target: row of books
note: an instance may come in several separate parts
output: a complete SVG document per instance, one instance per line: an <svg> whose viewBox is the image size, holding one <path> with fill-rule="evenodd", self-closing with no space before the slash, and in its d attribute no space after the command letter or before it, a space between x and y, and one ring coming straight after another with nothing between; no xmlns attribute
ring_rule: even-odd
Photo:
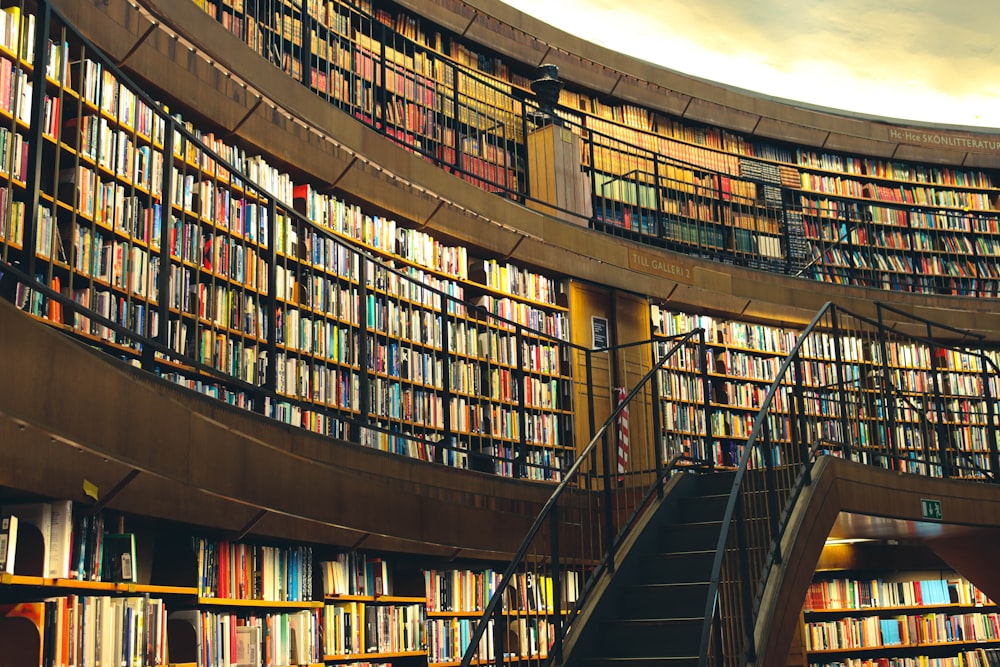
<svg viewBox="0 0 1000 667"><path fill-rule="evenodd" d="M993 606L992 601L980 590L968 581L962 578L893 581L879 579L860 580L856 579L834 579L813 582L810 586L806 598L805 610L810 611L833 609L860 609L905 606L922 606L955 604L965 606Z"/></svg>
<svg viewBox="0 0 1000 667"><path fill-rule="evenodd" d="M128 596L120 597L69 595L49 597L42 601L0 604L0 642L14 654L5 655L6 659L18 660L16 646L23 645L24 637L29 631L24 626L13 623L16 619L25 619L34 625L39 639L34 664L59 667L67 665L86 667L103 664L130 667L167 665L167 612L162 600L145 596Z"/></svg>
<svg viewBox="0 0 1000 667"><path fill-rule="evenodd" d="M426 647L424 604L379 604L357 601L338 601L323 607L323 652L325 656L335 656L386 653L425 653Z"/></svg>
<svg viewBox="0 0 1000 667"><path fill-rule="evenodd" d="M322 662L321 641L322 623L320 609L303 610L295 612L247 613L195 609L176 611L169 614L168 625L172 647L187 649L182 651L172 651L170 661L183 660L195 662L201 667L258 667L262 665L308 665Z"/></svg>
<svg viewBox="0 0 1000 667"><path fill-rule="evenodd" d="M334 560L323 561L319 565L322 577L324 595L328 597L335 596L365 596L370 597L391 596L393 592L393 578L389 563L382 558L371 556L363 552L351 551L338 554Z"/></svg>
<svg viewBox="0 0 1000 667"><path fill-rule="evenodd" d="M300 602L313 600L313 560L311 547L303 546L278 547L194 538L192 542L197 562L198 591L200 596L225 599Z"/></svg>
<svg viewBox="0 0 1000 667"><path fill-rule="evenodd" d="M325 366L313 360L299 358L279 352L276 359L276 380L275 391L280 395L299 398L342 410L357 410L360 405L360 379L358 373L351 368Z"/></svg>
<svg viewBox="0 0 1000 667"><path fill-rule="evenodd" d="M358 331L338 321L324 318L304 316L297 308L278 308L275 313L276 325L275 342L289 352L301 352L321 358L346 364L357 364Z"/></svg>
<svg viewBox="0 0 1000 667"><path fill-rule="evenodd" d="M479 280L488 287L506 294L522 297L534 301L555 305L557 297L562 294L557 288L557 282L553 279L521 268L509 263L502 263L496 260L482 260L474 265L472 269L473 277Z"/></svg>
<svg viewBox="0 0 1000 667"><path fill-rule="evenodd" d="M20 66L3 58L0 62L0 109L26 124L30 123L31 115L33 82L27 73L20 68Z"/></svg>
<svg viewBox="0 0 1000 667"><path fill-rule="evenodd" d="M970 651L960 651L954 657L920 656L904 656L882 657L850 658L825 661L809 661L809 667L991 667L1000 664L1000 649L991 649L978 648Z"/></svg>
<svg viewBox="0 0 1000 667"><path fill-rule="evenodd" d="M86 581L137 582L135 535L131 533L110 533L105 531L103 514L86 511L74 511L73 502L66 500L5 505L0 512L2 523L2 536L0 540L0 571L52 579L72 579Z"/></svg>
<svg viewBox="0 0 1000 667"><path fill-rule="evenodd" d="M375 376L369 380L369 409L376 416L437 429L443 429L445 425L444 414L445 399L437 392Z"/></svg>
<svg viewBox="0 0 1000 667"><path fill-rule="evenodd" d="M452 664L460 662L471 642L472 635L478 622L477 618L429 618L427 622L426 639L429 665ZM478 662L488 662L494 658L494 622L491 618L480 639L473 659Z"/></svg>
<svg viewBox="0 0 1000 667"><path fill-rule="evenodd" d="M762 360L788 353L797 342L798 332L794 329L715 318L711 316L670 310L652 303L650 309L651 322L654 333L670 336L688 333L698 328L705 329L711 358L726 360L727 366L734 365L739 358L733 353L759 354ZM949 374L949 382L965 382L957 377L968 375L970 381L983 370L979 352L948 348L933 348L928 345L905 341L893 341L885 347L886 361L896 370L946 370L956 372ZM816 330L803 343L804 358L830 361L839 360L844 367L860 373L860 365L881 366L882 348L874 341L847 334L836 336Z"/></svg>
<svg viewBox="0 0 1000 667"><path fill-rule="evenodd" d="M920 645L929 645L942 643L981 642L1000 639L1000 614L991 612L958 614L935 613L917 614L885 618L877 616L843 618L830 621L809 621L806 626L806 646L809 651Z"/></svg>
<svg viewBox="0 0 1000 667"><path fill-rule="evenodd" d="M993 187L989 174L983 171L964 170L932 165L911 164L892 160L886 161L873 158L865 158L828 153L823 153L799 147L796 151L796 161L801 166L881 179L948 185L958 187L989 189Z"/></svg>

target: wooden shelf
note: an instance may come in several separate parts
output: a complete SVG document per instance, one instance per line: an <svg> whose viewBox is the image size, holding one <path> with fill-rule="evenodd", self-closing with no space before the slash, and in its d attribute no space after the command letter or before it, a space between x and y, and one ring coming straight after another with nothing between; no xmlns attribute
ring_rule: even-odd
<svg viewBox="0 0 1000 667"><path fill-rule="evenodd" d="M197 605L207 607L243 607L269 609L302 609L321 608L324 606L322 601L301 601L297 602L283 601L232 599L208 597L199 596L197 599Z"/></svg>

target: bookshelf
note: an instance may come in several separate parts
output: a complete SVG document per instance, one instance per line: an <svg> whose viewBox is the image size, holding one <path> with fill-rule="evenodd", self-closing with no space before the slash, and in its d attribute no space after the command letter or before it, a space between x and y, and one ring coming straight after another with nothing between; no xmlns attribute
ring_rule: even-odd
<svg viewBox="0 0 1000 667"><path fill-rule="evenodd" d="M320 635L322 602L314 600L313 559L312 547L307 545L272 545L250 541L234 541L193 535L186 538L190 545L187 567L177 576L189 577L197 592L196 598L175 601L168 618L171 661L194 662L200 667L238 663L273 665L313 665L321 663ZM181 542L186 537L180 533L174 538ZM172 543L171 548L179 549L180 545Z"/></svg>
<svg viewBox="0 0 1000 667"><path fill-rule="evenodd" d="M233 664L252 664L266 667L330 664L426 664L425 592L413 557L334 551L335 547L302 543L273 543L258 535L234 541L201 532L197 527L102 511L85 504L62 501L21 501L13 492L3 492L16 500L0 504L0 514L20 517L12 571L0 573L0 637L5 647L5 663L13 666L45 664L89 664L98 659L137 665L193 664L202 667ZM130 580L122 580L113 545L118 535L128 535L130 562L134 564ZM65 559L73 566L55 576L44 570L47 554L72 545ZM42 521L42 508L58 520Z"/></svg>
<svg viewBox="0 0 1000 667"><path fill-rule="evenodd" d="M510 85L461 67L418 39L410 28L416 23L404 17L394 22L384 10L344 3L313 3L305 38L310 46L303 82L319 95L378 130L399 145L453 170L462 178L481 187L500 192L517 190L520 169L516 164L512 148L523 138L520 103L512 97ZM439 36L427 41L440 42Z"/></svg>
<svg viewBox="0 0 1000 667"><path fill-rule="evenodd" d="M37 210L36 224L4 226L0 241L4 259L81 309L20 282L10 299L33 316L176 383L246 409L310 430L432 462L542 481L558 481L573 457L568 318L560 278L506 262L422 231L413 221L394 220L284 171L264 156L224 139L210 123L167 108L135 88L69 27L52 20L52 39L30 59L6 58L35 84L36 114L14 107L10 129L23 134L31 181L9 180L10 210ZM239 3L211 5L219 12L253 18Z"/></svg>
<svg viewBox="0 0 1000 667"><path fill-rule="evenodd" d="M563 91L561 112L584 142L582 162L589 170L594 197L592 225L608 233L702 257L834 283L922 293L996 297L1000 278L995 240L997 190L988 171L829 152L746 136L730 129L696 124L627 102L600 97L578 88ZM391 4L330 2L309 4L303 24L303 41L311 46L302 78L314 91L400 144L481 187L509 194L528 187L517 163L526 159L526 138L520 128L530 81L520 65ZM228 9L210 1L205 8L225 23ZM271 41L288 42L273 26ZM508 38L518 27L496 27Z"/></svg>
<svg viewBox="0 0 1000 667"><path fill-rule="evenodd" d="M442 666L456 664L460 662L470 642L469 638L498 585L501 573L488 569L475 569L424 570L423 574L427 603L427 643L429 664ZM494 659L494 620L481 639L477 660L489 661Z"/></svg>
<svg viewBox="0 0 1000 667"><path fill-rule="evenodd" d="M0 641L13 649L4 656L10 665L64 664L103 661L130 664L166 665L168 661L166 631L169 600L195 594L194 586L162 585L149 580L148 554L136 547L135 533L124 533L124 523L104 523L104 514L68 501L36 501L26 502L3 502L2 515L19 517L18 525L6 537L15 543L13 568L0 575Z"/></svg>
<svg viewBox="0 0 1000 667"><path fill-rule="evenodd" d="M358 661L403 660L426 662L427 657L425 626L425 598L422 590L417 590L419 577L415 572L413 577L399 576L387 560L357 552L337 554L336 560L320 562L325 603L323 614L324 661L350 665Z"/></svg>
<svg viewBox="0 0 1000 667"><path fill-rule="evenodd" d="M559 614L567 615L579 596L582 574L574 571L562 572L559 589L555 592L552 577L539 572L528 571L515 574L515 581L502 603L499 617L494 616L480 641L476 661L494 660L498 630L502 637L506 660L534 660L546 658L555 635L557 625L555 596L559 596ZM482 567L469 569L427 570L423 572L427 603L427 629L429 661L433 665L458 664L469 644L471 634L490 601L500 581L501 572Z"/></svg>
<svg viewBox="0 0 1000 667"><path fill-rule="evenodd" d="M778 463L781 459L780 444L790 442L793 391L803 392L803 408L820 430L810 436L834 443L842 441L841 433L853 428L851 439L862 444L852 455L862 462L920 474L928 472L906 459L917 458L930 447L947 447L956 463L969 471L989 469L988 451L992 430L989 417L994 386L984 386L982 358L959 349L942 349L908 339L879 341L874 331L818 332L805 341L800 389L791 380L779 386L767 419ZM706 384L697 372L700 363L695 346L688 348L659 373L659 398L664 452L687 454L717 465L730 465L740 451L784 358L800 337L796 329L674 310L654 304L650 306L653 337L683 334L702 327L706 332L706 358L710 379Z"/></svg>
<svg viewBox="0 0 1000 667"><path fill-rule="evenodd" d="M847 664L872 665L896 660L900 664L987 665L989 655L996 653L999 640L997 608L993 602L971 583L956 573L943 570L908 570L898 562L856 571L829 570L822 567L822 558L821 567L809 588L803 609L803 638L806 664L818 667ZM915 565L928 559L916 557L911 562Z"/></svg>

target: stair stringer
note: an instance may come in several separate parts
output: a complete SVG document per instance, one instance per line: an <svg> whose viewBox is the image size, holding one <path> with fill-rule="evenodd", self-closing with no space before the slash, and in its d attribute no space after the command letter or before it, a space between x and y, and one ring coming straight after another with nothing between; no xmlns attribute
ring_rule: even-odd
<svg viewBox="0 0 1000 667"><path fill-rule="evenodd" d="M661 528L679 521L682 501L698 494L697 475L692 473L683 473L672 476L666 483L662 500L653 498L654 505L644 514L617 551L614 573L605 572L595 584L578 616L569 628L563 650L563 661L552 664L569 666L582 664L582 661L594 655L601 640L600 626L612 617L620 607L626 587L638 583L641 574L640 561L658 550Z"/></svg>

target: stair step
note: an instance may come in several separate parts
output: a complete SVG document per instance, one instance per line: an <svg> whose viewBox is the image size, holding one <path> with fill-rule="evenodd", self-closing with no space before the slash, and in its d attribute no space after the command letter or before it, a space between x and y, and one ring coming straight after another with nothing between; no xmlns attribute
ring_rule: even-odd
<svg viewBox="0 0 1000 667"><path fill-rule="evenodd" d="M681 502L680 513L680 520L684 523L695 523L717 521L721 521L729 498L728 494L714 494L697 496L685 499Z"/></svg>
<svg viewBox="0 0 1000 667"><path fill-rule="evenodd" d="M699 660L698 655L686 656L628 657L595 657L582 660L578 664L585 667L656 667L662 665L668 667L697 667Z"/></svg>
<svg viewBox="0 0 1000 667"><path fill-rule="evenodd" d="M722 524L720 520L708 521L672 524L661 529L660 538L660 550L664 553L679 551L708 550L714 550L717 546Z"/></svg>
<svg viewBox="0 0 1000 667"><path fill-rule="evenodd" d="M648 584L691 583L707 582L710 578L715 555L714 549L698 551L663 554L651 554L643 559L643 571L639 583Z"/></svg>
<svg viewBox="0 0 1000 667"><path fill-rule="evenodd" d="M667 655L688 655L697 654L703 626L703 618L661 618L657 619L618 620L602 623L602 649L598 652L608 656L621 657L655 657Z"/></svg>
<svg viewBox="0 0 1000 667"><path fill-rule="evenodd" d="M733 483L735 479L735 472L719 472L703 474L699 475L698 486L699 495L714 495L721 494L728 495L732 488Z"/></svg>
<svg viewBox="0 0 1000 667"><path fill-rule="evenodd" d="M669 617L696 617L704 614L709 585L706 581L695 583L680 583L635 585L626 587L622 604L623 617L631 619L647 619Z"/></svg>

